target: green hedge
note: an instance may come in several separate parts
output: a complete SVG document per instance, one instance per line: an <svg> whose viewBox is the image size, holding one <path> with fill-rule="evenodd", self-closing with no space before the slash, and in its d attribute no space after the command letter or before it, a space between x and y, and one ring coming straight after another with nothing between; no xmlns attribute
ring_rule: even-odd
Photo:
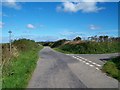
<svg viewBox="0 0 120 90"><path fill-rule="evenodd" d="M119 52L120 50L120 46L119 48L120 43L118 42L83 42L85 43L75 44L68 44L70 43L62 45L59 47L58 48L64 51L71 52L69 53L82 54L96 54L100 53L98 54L105 53L112 53Z"/></svg>

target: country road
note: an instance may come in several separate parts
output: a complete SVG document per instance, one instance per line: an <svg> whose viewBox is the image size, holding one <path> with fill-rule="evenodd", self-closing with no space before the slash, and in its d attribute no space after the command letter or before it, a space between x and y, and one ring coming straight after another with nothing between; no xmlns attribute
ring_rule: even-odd
<svg viewBox="0 0 120 90"><path fill-rule="evenodd" d="M28 85L28 88L118 88L118 81L112 78L107 76L106 74L101 72L101 68L104 63L105 62L101 61L105 59L103 58L107 58L111 56L109 55L105 56L100 59L102 60L96 60L98 59L102 56L98 55L97 54L95 59L95 55L83 55L75 54L77 55L72 54L68 55L55 51L52 49L48 47L45 47L40 51L39 56L40 54L40 59L38 60L36 68Z"/></svg>

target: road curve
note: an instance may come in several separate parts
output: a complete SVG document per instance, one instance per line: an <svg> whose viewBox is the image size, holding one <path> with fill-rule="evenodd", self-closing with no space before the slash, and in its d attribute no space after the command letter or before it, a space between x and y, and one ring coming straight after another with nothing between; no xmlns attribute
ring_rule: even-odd
<svg viewBox="0 0 120 90"><path fill-rule="evenodd" d="M48 47L44 47L40 52L40 60L38 60L36 68L28 85L28 88L118 88L118 81L112 78L107 76L99 70L94 69L96 68L89 67L89 66L84 64L68 55L62 54L64 53L57 52L52 49Z"/></svg>

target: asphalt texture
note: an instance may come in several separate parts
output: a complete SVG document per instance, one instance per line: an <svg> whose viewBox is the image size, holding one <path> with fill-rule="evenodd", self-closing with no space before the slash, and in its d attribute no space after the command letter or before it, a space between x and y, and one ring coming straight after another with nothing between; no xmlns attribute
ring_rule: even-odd
<svg viewBox="0 0 120 90"><path fill-rule="evenodd" d="M108 76L100 70L104 62L96 59L92 59L94 57L90 55L85 56L83 55L73 55L75 54L68 55L55 51L49 47L44 47L40 52L39 54L40 58L37 63L37 64L36 68L28 85L28 88L118 88L118 81ZM105 57L100 57L103 58ZM91 61L93 62L88 62ZM88 56L89 58L87 58ZM92 58L90 58L91 56ZM77 58L74 58L75 57Z"/></svg>

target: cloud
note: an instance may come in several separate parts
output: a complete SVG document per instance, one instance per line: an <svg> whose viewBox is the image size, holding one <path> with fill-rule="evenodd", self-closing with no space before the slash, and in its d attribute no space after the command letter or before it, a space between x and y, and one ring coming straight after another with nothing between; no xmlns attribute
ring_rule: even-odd
<svg viewBox="0 0 120 90"><path fill-rule="evenodd" d="M75 34L77 32L67 31L62 31L64 32L60 32L60 35L64 36L71 35Z"/></svg>
<svg viewBox="0 0 120 90"><path fill-rule="evenodd" d="M63 36L64 36L77 35L83 35L85 33L81 32L75 32L67 30L63 30L65 31L58 33Z"/></svg>
<svg viewBox="0 0 120 90"><path fill-rule="evenodd" d="M1 17L10 17L8 15L2 12L0 14Z"/></svg>
<svg viewBox="0 0 120 90"><path fill-rule="evenodd" d="M90 24L89 29L94 30L100 29L101 28L95 25L91 25Z"/></svg>
<svg viewBox="0 0 120 90"><path fill-rule="evenodd" d="M34 25L30 24L29 25L28 23L27 28L32 29L36 28L35 27Z"/></svg>
<svg viewBox="0 0 120 90"><path fill-rule="evenodd" d="M58 11L71 12L76 12L80 11L85 13L96 12L100 11L101 10L106 9L103 7L99 7L97 6L97 2L106 1L104 0L88 0L90 1L86 0L82 0L81 2L71 2L67 1L62 3L62 5L57 6L56 10Z"/></svg>
<svg viewBox="0 0 120 90"><path fill-rule="evenodd" d="M2 5L6 7L11 8L18 10L22 8L20 4L15 1L17 0L6 0L6 2L2 2L4 3Z"/></svg>
<svg viewBox="0 0 120 90"><path fill-rule="evenodd" d="M3 28L4 23L2 22L0 22L0 29Z"/></svg>
<svg viewBox="0 0 120 90"><path fill-rule="evenodd" d="M82 32L78 32L66 30L62 32L59 32L59 33L62 37L63 38L70 39L71 40L78 36L79 36L83 38L83 36L86 37L86 33Z"/></svg>

